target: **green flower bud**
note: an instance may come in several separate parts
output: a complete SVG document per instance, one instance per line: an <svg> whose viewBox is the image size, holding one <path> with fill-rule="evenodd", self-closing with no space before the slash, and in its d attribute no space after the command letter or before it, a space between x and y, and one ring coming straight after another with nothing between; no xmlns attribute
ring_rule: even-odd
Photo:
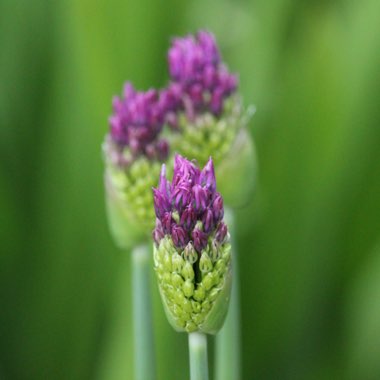
<svg viewBox="0 0 380 380"><path fill-rule="evenodd" d="M184 279L187 280L193 280L195 276L193 266L190 262L186 262L183 268L181 273Z"/></svg>
<svg viewBox="0 0 380 380"><path fill-rule="evenodd" d="M182 288L185 296L188 298L192 297L194 292L194 282L190 280L186 280L183 284Z"/></svg>
<svg viewBox="0 0 380 380"><path fill-rule="evenodd" d="M175 330L188 332L197 331L212 334L216 334L223 324L227 312L231 286L231 252L230 239L227 227L223 220L223 199L217 191L213 165L211 159L202 171L192 163L177 155L172 184L166 179L165 172L161 175L159 188L153 190L155 194L155 206L157 214L156 225L154 237L154 264L161 296L168 319Z"/></svg>
<svg viewBox="0 0 380 380"><path fill-rule="evenodd" d="M213 267L211 260L207 253L207 251L202 251L201 257L199 261L199 269L200 269L202 273L210 273Z"/></svg>
<svg viewBox="0 0 380 380"><path fill-rule="evenodd" d="M125 168L114 166L110 163L107 163L105 175L106 200L107 214L111 232L116 243L120 248L127 249L146 240L147 236L154 226L155 217L151 189L156 183L156 179L160 171L160 165L158 162L150 161L144 157L140 157L129 166Z"/></svg>
<svg viewBox="0 0 380 380"><path fill-rule="evenodd" d="M172 283L175 288L179 288L183 286L184 280L182 276L177 273L172 273L171 281Z"/></svg>
<svg viewBox="0 0 380 380"><path fill-rule="evenodd" d="M183 253L184 257L190 264L194 264L197 260L198 259L198 255L192 243L190 241L185 248L184 252Z"/></svg>
<svg viewBox="0 0 380 380"><path fill-rule="evenodd" d="M159 246L154 245L154 259L160 293L163 300L165 311L170 322L177 331L200 331L211 334L217 333L223 323L227 311L230 292L231 280L230 243L226 242L218 247L221 253L213 264L210 257L213 237L210 237L210 242L200 255L200 259L193 263L183 259L170 239L163 239ZM174 292L166 289L176 288ZM185 248L181 254L185 257ZM171 265L167 264L171 259Z"/></svg>
<svg viewBox="0 0 380 380"><path fill-rule="evenodd" d="M172 268L174 272L176 272L181 273L184 267L185 263L184 259L176 252L175 252L172 257Z"/></svg>

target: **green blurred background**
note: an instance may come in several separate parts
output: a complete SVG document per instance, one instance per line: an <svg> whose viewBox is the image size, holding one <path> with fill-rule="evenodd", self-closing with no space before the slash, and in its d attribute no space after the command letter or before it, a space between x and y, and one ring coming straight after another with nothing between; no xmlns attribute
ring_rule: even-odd
<svg viewBox="0 0 380 380"><path fill-rule="evenodd" d="M0 379L132 379L132 344L129 257L116 249L109 235L105 216L100 146L107 129L112 95L121 92L123 82L129 78L141 89L167 83L166 52L171 37L206 28L215 32L225 60L233 71L239 72L244 103L258 107L250 128L256 144L259 167L257 190L250 205L237 212L239 256L242 271L243 379L380 379L380 1L374 0L295 1L285 0L228 1L80 0L0 0ZM187 343L185 334L176 334L167 323L154 286L156 332L159 380L188 379ZM210 362L213 348L211 339Z"/></svg>

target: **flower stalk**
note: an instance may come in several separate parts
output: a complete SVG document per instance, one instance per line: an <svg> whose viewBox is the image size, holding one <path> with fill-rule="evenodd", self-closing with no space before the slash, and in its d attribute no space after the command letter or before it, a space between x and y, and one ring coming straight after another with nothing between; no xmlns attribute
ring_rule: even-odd
<svg viewBox="0 0 380 380"><path fill-rule="evenodd" d="M190 370L190 380L209 380L208 367L207 344L207 337L204 333L194 332L189 334L189 348Z"/></svg>
<svg viewBox="0 0 380 380"><path fill-rule="evenodd" d="M152 309L151 305L150 282L151 259L150 258L151 252L149 246L145 244L135 247L132 252L132 286L133 312L134 350L135 380L155 380L156 376L153 329Z"/></svg>

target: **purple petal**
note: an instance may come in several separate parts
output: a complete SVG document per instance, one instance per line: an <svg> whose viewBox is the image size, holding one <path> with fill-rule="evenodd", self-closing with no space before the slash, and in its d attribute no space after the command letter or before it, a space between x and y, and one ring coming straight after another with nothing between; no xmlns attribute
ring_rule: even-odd
<svg viewBox="0 0 380 380"><path fill-rule="evenodd" d="M175 224L172 226L171 233L172 239L175 246L179 248L183 248L188 243L189 239L187 234L183 228Z"/></svg>
<svg viewBox="0 0 380 380"><path fill-rule="evenodd" d="M212 209L214 218L217 224L223 218L224 214L223 199L220 193L216 193L216 195L212 204Z"/></svg>
<svg viewBox="0 0 380 380"><path fill-rule="evenodd" d="M216 188L216 181L214 167L213 162L211 156L203 169L200 174L199 181L200 185L203 186L207 187L210 191L214 192Z"/></svg>
<svg viewBox="0 0 380 380"><path fill-rule="evenodd" d="M188 231L192 230L195 225L197 219L195 218L197 217L195 211L190 204L184 210L182 213L180 220L180 224Z"/></svg>
<svg viewBox="0 0 380 380"><path fill-rule="evenodd" d="M153 188L153 193L154 205L155 211L157 218L163 218L164 214L170 211L171 210L171 206L167 199L160 190Z"/></svg>
<svg viewBox="0 0 380 380"><path fill-rule="evenodd" d="M213 213L210 208L207 208L204 212L202 218L203 226L204 230L206 233L210 233L214 228L214 218Z"/></svg>
<svg viewBox="0 0 380 380"><path fill-rule="evenodd" d="M165 212L161 218L162 227L165 234L170 234L171 232L172 226L174 223L171 212Z"/></svg>
<svg viewBox="0 0 380 380"><path fill-rule="evenodd" d="M159 219L156 219L156 226L153 231L152 234L152 236L156 244L158 245L164 236L164 232L162 228L161 221L160 223Z"/></svg>
<svg viewBox="0 0 380 380"><path fill-rule="evenodd" d="M204 232L197 228L195 229L194 229L192 233L192 237L195 249L199 253L206 247L208 239L208 235Z"/></svg>
<svg viewBox="0 0 380 380"><path fill-rule="evenodd" d="M216 240L221 244L224 243L225 237L226 239L227 231L228 233L227 227L224 222L220 222L217 228L215 236Z"/></svg>
<svg viewBox="0 0 380 380"><path fill-rule="evenodd" d="M198 184L196 184L193 188L192 190L194 202L194 209L197 211L204 211L207 206L209 195L209 191L205 188Z"/></svg>

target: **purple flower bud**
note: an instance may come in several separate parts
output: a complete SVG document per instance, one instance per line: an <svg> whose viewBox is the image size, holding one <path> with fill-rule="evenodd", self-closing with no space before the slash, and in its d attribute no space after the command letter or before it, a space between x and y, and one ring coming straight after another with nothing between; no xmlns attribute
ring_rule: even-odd
<svg viewBox="0 0 380 380"><path fill-rule="evenodd" d="M195 210L199 211L203 211L206 207L208 202L209 195L209 191L205 188L198 184L196 184L192 189L194 201L194 206Z"/></svg>
<svg viewBox="0 0 380 380"><path fill-rule="evenodd" d="M223 88L219 87L217 87L212 94L210 104L211 111L216 115L218 115L221 113L223 105Z"/></svg>
<svg viewBox="0 0 380 380"><path fill-rule="evenodd" d="M220 70L218 74L218 83L224 95L228 95L235 91L237 87L237 79L236 75L233 75L229 73L225 67L222 67L224 68Z"/></svg>
<svg viewBox="0 0 380 380"><path fill-rule="evenodd" d="M162 167L160 177L159 185L157 189L153 188L154 205L157 218L163 218L166 212L171 211L170 194L170 184L166 178L166 168L164 164Z"/></svg>
<svg viewBox="0 0 380 380"><path fill-rule="evenodd" d="M193 186L198 180L200 174L200 170L196 167L194 163L187 160L178 154L176 154L174 161L173 186L177 186L177 185L181 184L185 186Z"/></svg>
<svg viewBox="0 0 380 380"><path fill-rule="evenodd" d="M162 227L165 234L170 234L172 229L172 225L174 224L174 221L172 217L171 212L165 212L161 218Z"/></svg>
<svg viewBox="0 0 380 380"><path fill-rule="evenodd" d="M182 213L180 220L180 224L185 228L185 230L189 231L193 229L197 220L197 216L195 212L195 211L191 205L188 205L184 210Z"/></svg>
<svg viewBox="0 0 380 380"><path fill-rule="evenodd" d="M115 135L115 140L117 143L121 143L123 141L127 141L128 139L127 133L123 130L122 125L121 118L117 115L113 115L109 118L109 122L111 129L111 133L114 137Z"/></svg>
<svg viewBox="0 0 380 380"><path fill-rule="evenodd" d="M159 100L160 109L166 113L170 111L175 111L180 107L182 100L181 102L182 92L182 85L177 83L171 83L168 87L163 89L160 91Z"/></svg>
<svg viewBox="0 0 380 380"><path fill-rule="evenodd" d="M156 221L156 226L153 231L152 234L153 239L157 245L159 244L161 240L164 236L164 232L162 228L161 222L160 222L158 218Z"/></svg>
<svg viewBox="0 0 380 380"><path fill-rule="evenodd" d="M205 53L206 52L207 54L207 58L210 64L216 64L220 61L220 57L218 49L216 43L215 38L211 33L204 31L200 30L197 35L197 38Z"/></svg>
<svg viewBox="0 0 380 380"><path fill-rule="evenodd" d="M217 228L215 236L216 240L221 244L223 243L226 237L227 233L227 227L224 222L220 222Z"/></svg>
<svg viewBox="0 0 380 380"><path fill-rule="evenodd" d="M214 218L217 224L223 218L224 214L223 200L222 196L218 193L216 193L216 195L212 204L212 209Z"/></svg>
<svg viewBox="0 0 380 380"><path fill-rule="evenodd" d="M207 65L204 69L203 82L203 86L208 89L213 89L215 86L217 82L218 78L218 76L216 68L212 65Z"/></svg>
<svg viewBox="0 0 380 380"><path fill-rule="evenodd" d="M207 163L201 172L199 180L200 184L208 189L212 192L214 192L216 188L216 181L214 168L212 158L210 157Z"/></svg>
<svg viewBox="0 0 380 380"><path fill-rule="evenodd" d="M199 253L206 247L208 239L208 235L204 232L197 228L195 228L192 233L192 237L195 249Z"/></svg>
<svg viewBox="0 0 380 380"><path fill-rule="evenodd" d="M214 218L213 213L210 208L206 208L206 209L203 214L202 218L203 228L204 226L204 231L207 233L211 232L214 228Z"/></svg>
<svg viewBox="0 0 380 380"><path fill-rule="evenodd" d="M191 187L189 184L185 183L181 183L175 187L173 193L173 198L175 207L179 210L181 210L188 205L191 199Z"/></svg>
<svg viewBox="0 0 380 380"><path fill-rule="evenodd" d="M124 98L127 100L130 98L134 97L134 96L136 93L134 88L131 82L130 83L129 81L125 83L123 91Z"/></svg>
<svg viewBox="0 0 380 380"><path fill-rule="evenodd" d="M158 189L163 195L168 202L170 197L170 192L171 186L169 181L167 180L166 175L166 168L165 164L163 164L161 169L159 183Z"/></svg>
<svg viewBox="0 0 380 380"><path fill-rule="evenodd" d="M165 197L163 193L156 189L153 189L153 195L154 201L155 211L157 218L161 218L164 216L165 212L169 211L171 207L170 204Z"/></svg>
<svg viewBox="0 0 380 380"><path fill-rule="evenodd" d="M196 83L189 88L188 93L194 107L197 108L201 107L203 102L203 89L201 85Z"/></svg>
<svg viewBox="0 0 380 380"><path fill-rule="evenodd" d="M181 52L180 50L177 46L177 41L179 40L174 40L173 43L173 48L169 50L168 57L170 74L172 77L176 79L180 77L181 70L182 66L181 57Z"/></svg>
<svg viewBox="0 0 380 380"><path fill-rule="evenodd" d="M183 248L188 242L189 241L188 236L184 229L181 227L175 224L174 223L171 230L171 234L174 245L179 248Z"/></svg>

